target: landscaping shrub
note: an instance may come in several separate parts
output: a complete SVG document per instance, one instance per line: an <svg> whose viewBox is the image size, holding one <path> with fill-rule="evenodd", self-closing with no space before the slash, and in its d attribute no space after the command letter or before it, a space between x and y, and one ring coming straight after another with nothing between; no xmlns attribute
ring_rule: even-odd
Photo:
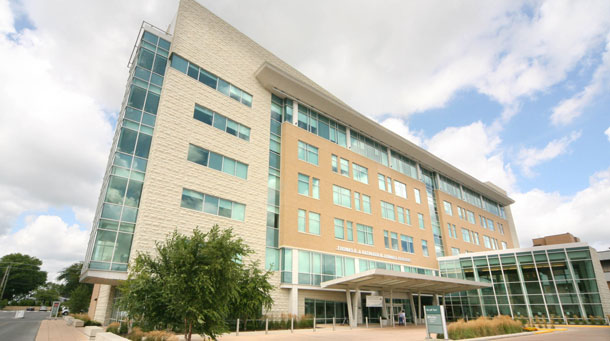
<svg viewBox="0 0 610 341"><path fill-rule="evenodd" d="M134 327L130 333L126 336L129 340L134 341L142 341L143 339L146 335L139 327Z"/></svg>
<svg viewBox="0 0 610 341"><path fill-rule="evenodd" d="M179 338L172 333L165 331L151 331L145 334L146 340L147 341L177 341L178 339Z"/></svg>
<svg viewBox="0 0 610 341"><path fill-rule="evenodd" d="M514 320L507 316L502 316L501 315L490 319L483 317L473 320L467 322L462 319L448 325L448 330L449 338L454 340L497 335L517 333L522 331L523 327L522 323Z"/></svg>
<svg viewBox="0 0 610 341"><path fill-rule="evenodd" d="M106 332L107 332L119 335L120 324L118 322L114 322L110 324L109 324L107 328L106 327Z"/></svg>

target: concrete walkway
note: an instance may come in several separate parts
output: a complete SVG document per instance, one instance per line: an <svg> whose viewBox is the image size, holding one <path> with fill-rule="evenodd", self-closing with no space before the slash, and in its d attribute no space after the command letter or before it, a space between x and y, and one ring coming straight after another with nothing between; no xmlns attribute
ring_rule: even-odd
<svg viewBox="0 0 610 341"><path fill-rule="evenodd" d="M240 332L239 336L235 336L235 332L218 337L222 341L242 341L265 340L318 340L322 339L327 340L338 340L365 341L377 341L381 340L385 341L394 340L425 340L426 334L425 327L421 326L416 327L414 326L402 327L366 328L362 327L351 329L347 327L339 327L333 332L332 326L322 329L318 329L314 332L310 329L305 329L295 330L293 334L288 331L269 331L269 335L265 335L264 331L248 332Z"/></svg>
<svg viewBox="0 0 610 341"><path fill-rule="evenodd" d="M85 341L89 339L78 329L72 326L66 325L66 321L62 319L56 320L43 320L41 324L37 335L35 341Z"/></svg>

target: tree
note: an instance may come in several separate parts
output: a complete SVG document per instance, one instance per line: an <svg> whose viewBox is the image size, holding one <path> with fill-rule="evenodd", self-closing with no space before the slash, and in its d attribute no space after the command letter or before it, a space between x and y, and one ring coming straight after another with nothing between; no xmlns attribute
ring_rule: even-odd
<svg viewBox="0 0 610 341"><path fill-rule="evenodd" d="M47 283L47 284L36 289L33 296L40 305L51 305L53 301L59 301L59 293L58 286L54 283Z"/></svg>
<svg viewBox="0 0 610 341"><path fill-rule="evenodd" d="M6 270L10 265L10 271L4 292L4 294L0 299L5 298L10 300L17 295L23 295L27 294L33 290L46 283L47 273L39 269L43 262L38 258L18 253L4 255L0 260L0 279L4 274Z"/></svg>
<svg viewBox="0 0 610 341"><path fill-rule="evenodd" d="M82 283L77 286L76 288L71 291L69 300L66 303L72 313L79 313L83 311L89 307L92 292L91 285Z"/></svg>
<svg viewBox="0 0 610 341"><path fill-rule="evenodd" d="M262 315L263 309L269 310L273 302L270 293L273 288L269 281L270 271L263 272L260 268L258 263L253 263L243 269L238 284L239 292L237 298L231 303L231 316L240 318L244 323L244 330L246 330L248 318L256 318Z"/></svg>
<svg viewBox="0 0 610 341"><path fill-rule="evenodd" d="M82 268L83 264L82 262L77 262L63 269L58 275L57 280L63 283L63 286L60 292L61 295L65 297L70 297L72 291L76 289L81 283L79 281Z"/></svg>
<svg viewBox="0 0 610 341"><path fill-rule="evenodd" d="M243 281L244 267L239 258L252 252L245 244L241 238L234 238L231 229L221 230L216 224L207 234L195 228L191 237L174 232L163 242L156 242L156 253L155 257L139 252L130 270L129 278L120 287L121 294L120 305L130 316L142 325L166 328L180 325L184 327L185 340L190 340L194 328L215 339L220 334L226 331L225 319L230 311L230 304L237 301L240 291L239 284Z"/></svg>

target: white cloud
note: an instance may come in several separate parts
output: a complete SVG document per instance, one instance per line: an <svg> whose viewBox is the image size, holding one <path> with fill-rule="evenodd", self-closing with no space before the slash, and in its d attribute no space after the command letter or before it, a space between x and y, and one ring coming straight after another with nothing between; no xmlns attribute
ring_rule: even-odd
<svg viewBox="0 0 610 341"><path fill-rule="evenodd" d="M505 161L504 153L500 146L501 140L499 136L479 121L466 126L446 128L425 142L428 150L437 156L482 181L489 181L508 191L514 189L516 180L510 164Z"/></svg>
<svg viewBox="0 0 610 341"><path fill-rule="evenodd" d="M409 2L405 1L377 2L332 1L315 1L301 2L269 1L265 7L256 2L205 1L200 1L217 14L337 95L359 111L376 116L384 114L405 115L446 105L458 91L475 89L507 107L505 118L511 118L521 99L543 92L564 79L566 75L602 43L610 28L610 1L518 1L488 2L464 1L452 6L443 1ZM316 24L304 27L285 13L297 13L305 20L315 20Z"/></svg>
<svg viewBox="0 0 610 341"><path fill-rule="evenodd" d="M48 273L47 281L55 281L59 271L75 262L82 261L86 250L89 234L86 230L81 229L78 225L69 225L63 221L60 217L43 215L36 217L28 217L26 225L23 229L9 235L0 236L0 244L2 247L0 250L0 257L7 254L20 252L43 260L42 270L49 272Z"/></svg>
<svg viewBox="0 0 610 341"><path fill-rule="evenodd" d="M610 140L610 127L608 127L604 133L607 135L609 142Z"/></svg>
<svg viewBox="0 0 610 341"><path fill-rule="evenodd" d="M425 137L423 131L412 131L402 118L391 117L386 119L379 123L385 127L391 130L402 137L419 146L423 148L424 139Z"/></svg>
<svg viewBox="0 0 610 341"><path fill-rule="evenodd" d="M520 150L517 163L519 164L524 175L530 177L535 175L531 168L555 158L558 156L568 152L568 146L581 137L581 131L573 132L568 136L563 137L563 138L550 141L543 149L533 148L524 148Z"/></svg>
<svg viewBox="0 0 610 341"><path fill-rule="evenodd" d="M557 106L553 108L553 112L551 118L552 123L556 125L566 125L582 114L584 108L590 104L594 100L596 96L608 89L608 83L610 76L610 36L608 34L606 48L602 58L602 62L597 68L594 73L591 82L581 91L570 98L561 101Z"/></svg>
<svg viewBox="0 0 610 341"><path fill-rule="evenodd" d="M610 168L591 175L589 187L571 196L563 196L556 192L549 193L536 189L523 193L517 193L511 194L517 203L512 206L512 210L521 246L531 246L531 239L548 235L570 232L599 250L607 249L610 245L610 231L607 226L610 219L610 206L606 203L610 202Z"/></svg>

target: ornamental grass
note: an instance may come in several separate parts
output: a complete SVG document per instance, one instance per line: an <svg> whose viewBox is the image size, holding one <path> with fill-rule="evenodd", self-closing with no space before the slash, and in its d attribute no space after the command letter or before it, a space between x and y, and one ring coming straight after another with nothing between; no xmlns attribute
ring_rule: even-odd
<svg viewBox="0 0 610 341"><path fill-rule="evenodd" d="M480 317L476 320L472 320L467 322L462 319L448 325L448 333L449 338L454 340L490 336L508 334L523 332L523 327L522 323L514 320L508 316L499 315L491 319L484 317Z"/></svg>

